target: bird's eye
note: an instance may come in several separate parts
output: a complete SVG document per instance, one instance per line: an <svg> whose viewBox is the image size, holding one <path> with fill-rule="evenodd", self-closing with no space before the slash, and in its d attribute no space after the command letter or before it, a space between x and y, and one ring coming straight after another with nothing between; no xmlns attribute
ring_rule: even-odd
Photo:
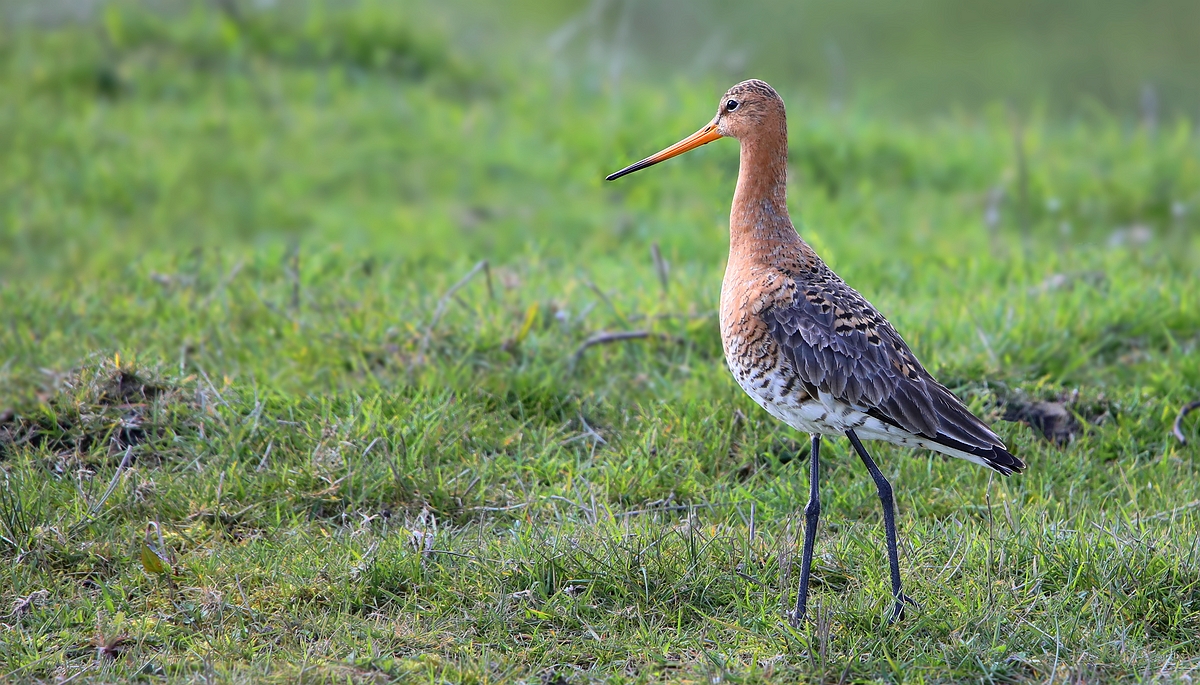
<svg viewBox="0 0 1200 685"><path fill-rule="evenodd" d="M731 99L726 102L726 111L733 111L737 109L740 103L737 100Z"/></svg>

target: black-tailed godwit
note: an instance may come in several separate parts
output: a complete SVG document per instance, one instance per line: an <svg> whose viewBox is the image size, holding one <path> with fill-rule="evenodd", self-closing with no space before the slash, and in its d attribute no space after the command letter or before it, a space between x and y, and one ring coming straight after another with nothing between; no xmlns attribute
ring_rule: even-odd
<svg viewBox="0 0 1200 685"><path fill-rule="evenodd" d="M869 302L837 276L799 236L790 219L786 204L787 134L784 102L772 87L761 80L749 80L733 86L721 99L715 119L691 136L606 178L611 181L723 137L736 138L740 144L740 167L730 215L730 252L721 294L720 325L726 362L739 385L772 416L811 436L809 500L804 510L806 521L799 590L792 622L795 626L805 615L815 536L819 515L819 454L821 435L845 435L873 477L882 505L894 605L889 621L899 618L908 599L901 589L892 487L870 456L861 440L879 440L903 446L922 447L987 466L1004 475L1023 470L1026 464L1009 452L1000 438L953 394L926 371L890 323Z"/></svg>

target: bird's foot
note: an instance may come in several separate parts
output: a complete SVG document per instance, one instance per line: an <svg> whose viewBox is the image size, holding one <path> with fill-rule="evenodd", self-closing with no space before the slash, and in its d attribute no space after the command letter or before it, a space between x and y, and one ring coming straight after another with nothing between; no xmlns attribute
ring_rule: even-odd
<svg viewBox="0 0 1200 685"><path fill-rule="evenodd" d="M903 618L905 610L905 604L910 604L919 611L920 607L915 600L901 592L896 595L896 602L888 622L889 626L890 625Z"/></svg>
<svg viewBox="0 0 1200 685"><path fill-rule="evenodd" d="M790 626L794 629L798 629L805 619L805 612L800 610L791 610L783 612Z"/></svg>

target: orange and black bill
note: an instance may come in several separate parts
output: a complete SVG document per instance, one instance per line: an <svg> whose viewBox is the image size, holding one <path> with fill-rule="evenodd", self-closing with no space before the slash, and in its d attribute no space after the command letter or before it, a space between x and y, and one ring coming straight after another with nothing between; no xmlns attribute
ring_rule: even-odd
<svg viewBox="0 0 1200 685"><path fill-rule="evenodd" d="M717 123L714 121L695 133L681 141L649 157L627 167L606 177L606 180L611 181L634 172L648 167L723 137L717 130Z"/></svg>

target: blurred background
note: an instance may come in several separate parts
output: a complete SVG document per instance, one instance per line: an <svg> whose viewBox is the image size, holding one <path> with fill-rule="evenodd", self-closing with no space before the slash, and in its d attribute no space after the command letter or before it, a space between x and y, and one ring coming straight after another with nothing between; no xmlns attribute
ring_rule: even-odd
<svg viewBox="0 0 1200 685"><path fill-rule="evenodd" d="M866 99L871 104L912 113L937 113L960 107L971 109L998 101L1046 106L1057 112L1079 112L1096 105L1133 114L1196 114L1200 105L1200 82L1189 67L1200 58L1200 5L1186 0L1153 0L1149 2L1017 0L1013 2L918 0L901 4L875 0L728 3L679 0L595 0L591 2L524 2L515 18L545 31L551 51L573 44L572 57L607 63L609 77L618 81L626 70L640 76L692 78L720 75L734 81L749 73L825 100L835 107L851 99Z"/></svg>
<svg viewBox="0 0 1200 685"><path fill-rule="evenodd" d="M877 105L922 115L1004 101L1020 105L1039 104L1067 114L1099 106L1136 116L1200 114L1200 81L1193 68L1200 58L1200 4L1187 0L1013 0L1009 2L917 0L899 5L885 0L803 1L762 0L734 5L708 0L515 0L499 5L483 2L403 0L371 3L380 14L421 12L425 21L437 12L437 32L457 49L486 61L516 52L536 61L550 59L577 74L582 67L596 84L617 88L622 81L648 78L737 80L751 74L837 104L862 97ZM249 22L258 14L353 10L362 3L349 0L314 2L279 0L147 0L118 4L131 11L149 11L180 20L204 7L243 13ZM10 31L99 22L116 3L99 0L2 0L3 17ZM427 26L412 27L429 38Z"/></svg>
<svg viewBox="0 0 1200 685"><path fill-rule="evenodd" d="M904 240L937 240L947 222L961 229L963 218L942 216L949 196L979 236L1010 231L1070 242L1178 235L1192 224L1198 191L1195 123L1200 115L1200 4L1192 0L1017 0L1001 3L953 0L728 3L690 0L514 0L510 2L339 0L0 0L0 151L0 267L12 274L85 273L194 246L254 244L284 249L306 241L405 260L504 259L529 250L548 255L616 254L620 245L661 241L674 260L720 260L721 230L736 162L735 145L711 146L691 160L617 186L603 186L601 176L690 132L709 117L723 88L750 75L771 81L790 103L795 196L814 225L863 224L862 199L890 220L859 227L880 234L880 255Z"/></svg>

